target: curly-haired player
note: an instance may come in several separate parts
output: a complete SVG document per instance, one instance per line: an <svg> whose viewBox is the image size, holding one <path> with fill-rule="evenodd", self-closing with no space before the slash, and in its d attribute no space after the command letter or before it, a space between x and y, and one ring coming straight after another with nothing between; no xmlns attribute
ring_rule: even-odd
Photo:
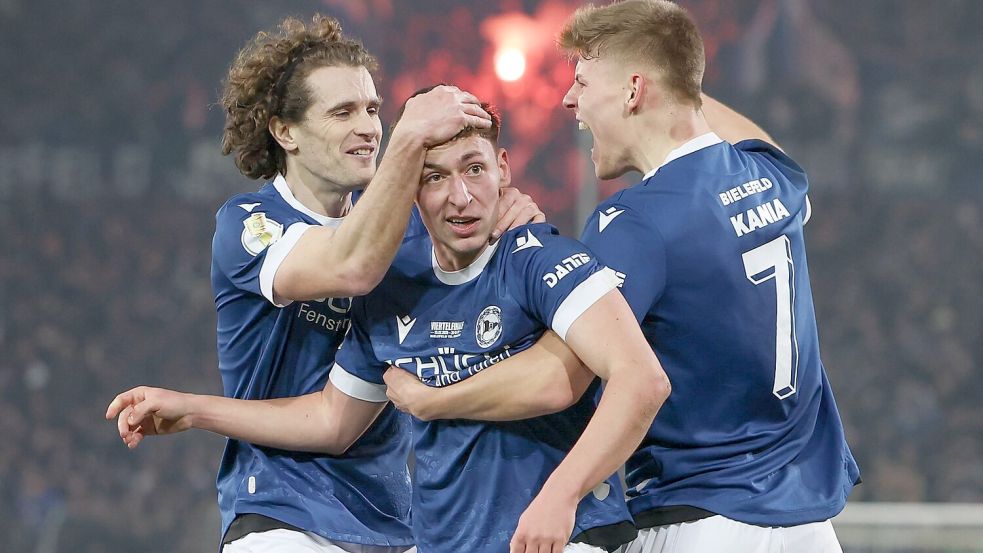
<svg viewBox="0 0 983 553"><path fill-rule="evenodd" d="M323 389L336 351L349 326L349 297L367 293L383 278L407 229L427 147L446 141L466 127L487 128L492 122L474 97L454 87L440 87L409 102L377 170L376 163L382 132L379 116L380 101L371 74L377 62L360 43L345 37L337 20L316 15L310 23L287 18L275 33L261 32L235 57L221 101L228 115L222 145L245 177L268 180L258 191L235 196L218 210L213 244L212 279L217 311L219 364L226 397L261 399L296 396ZM402 552L413 545L408 525L409 485L406 463L408 445L401 416L388 408L347 454L333 457L287 452L229 439L217 479L225 552L325 551ZM371 183L354 207L351 194Z"/></svg>

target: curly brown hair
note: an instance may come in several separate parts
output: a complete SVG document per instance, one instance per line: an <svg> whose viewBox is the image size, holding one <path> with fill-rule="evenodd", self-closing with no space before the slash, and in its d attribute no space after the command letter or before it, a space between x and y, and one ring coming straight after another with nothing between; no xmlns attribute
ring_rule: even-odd
<svg viewBox="0 0 983 553"><path fill-rule="evenodd" d="M278 173L286 174L286 154L269 131L269 121L275 116L292 123L301 122L313 100L305 79L315 68L336 66L363 67L373 73L378 67L376 59L357 41L343 36L341 25L336 19L316 14L309 25L291 16L280 23L277 33L260 32L238 53L229 70L221 100L226 112L226 120L222 141L222 155L235 154L235 164L245 177L269 179Z"/></svg>

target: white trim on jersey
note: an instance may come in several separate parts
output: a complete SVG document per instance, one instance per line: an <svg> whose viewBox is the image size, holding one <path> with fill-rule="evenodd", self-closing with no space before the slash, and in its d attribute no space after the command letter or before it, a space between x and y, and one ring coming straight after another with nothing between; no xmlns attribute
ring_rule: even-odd
<svg viewBox="0 0 983 553"><path fill-rule="evenodd" d="M273 181L273 185L277 191L289 205L298 211L312 218L322 225L333 228L338 227L344 219L331 217L319 214L313 211L304 205L294 196L284 178L281 174L278 174Z"/></svg>
<svg viewBox="0 0 983 553"><path fill-rule="evenodd" d="M803 219L803 223L802 221L803 227L811 218L812 212L811 203L807 194L805 197L805 213Z"/></svg>
<svg viewBox="0 0 983 553"><path fill-rule="evenodd" d="M551 327L558 334L560 338L565 340L567 332L574 322L590 307L609 291L617 288L619 281L614 271L609 268L604 268L591 275L568 294L554 314Z"/></svg>
<svg viewBox="0 0 983 553"><path fill-rule="evenodd" d="M386 394L387 386L384 384L378 384L367 381L349 372L336 362L329 374L329 380L338 390L354 398L375 403L381 403L389 401Z"/></svg>
<svg viewBox="0 0 983 553"><path fill-rule="evenodd" d="M651 177L662 167L674 160L697 151L723 142L721 138L713 132L710 132L699 136L688 141L677 148L669 152L665 160L657 167L646 173L642 180L646 180Z"/></svg>
<svg viewBox="0 0 983 553"><path fill-rule="evenodd" d="M489 262L500 244L501 240L485 248L485 249L474 262L464 268L457 271L448 272L441 269L436 257L435 250L432 249L431 256L433 270L435 275L442 283L450 285L459 285L464 284L478 277Z"/></svg>
<svg viewBox="0 0 983 553"><path fill-rule="evenodd" d="M303 233L312 226L306 223L299 222L290 225L280 238L268 247L259 275L260 289L264 297L274 305L281 308L290 305L293 301L288 301L283 304L278 304L274 299L273 285L275 274L284 260L299 240Z"/></svg>

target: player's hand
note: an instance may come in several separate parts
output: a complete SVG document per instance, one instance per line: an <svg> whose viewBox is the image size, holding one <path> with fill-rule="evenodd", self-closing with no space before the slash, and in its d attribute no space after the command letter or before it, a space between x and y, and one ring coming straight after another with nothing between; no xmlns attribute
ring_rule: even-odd
<svg viewBox="0 0 983 553"><path fill-rule="evenodd" d="M402 117L393 131L393 137L400 133L411 133L415 136L422 138L425 148L444 143L452 138L466 127L487 128L491 126L491 116L481 108L479 100L471 94L453 86L442 85L407 100Z"/></svg>
<svg viewBox="0 0 983 553"><path fill-rule="evenodd" d="M429 409L431 401L438 390L428 386L405 370L391 365L384 375L384 380L387 386L387 396L397 409L412 415L421 420L432 420L433 416Z"/></svg>
<svg viewBox="0 0 983 553"><path fill-rule="evenodd" d="M529 195L523 193L513 187L502 187L500 191L500 197L499 208L501 215L490 237L491 244L495 241L507 230L529 223L541 223L546 221L545 215Z"/></svg>
<svg viewBox="0 0 983 553"><path fill-rule="evenodd" d="M108 421L117 416L117 425L120 437L130 449L137 447L144 437L154 435L164 435L184 431L191 427L191 418L189 400L190 395L169 390L141 386L120 394L113 400L107 409L105 416Z"/></svg>
<svg viewBox="0 0 983 553"><path fill-rule="evenodd" d="M545 486L520 517L517 528L510 543L510 553L562 553L569 541L574 527L578 498L564 498L553 496Z"/></svg>

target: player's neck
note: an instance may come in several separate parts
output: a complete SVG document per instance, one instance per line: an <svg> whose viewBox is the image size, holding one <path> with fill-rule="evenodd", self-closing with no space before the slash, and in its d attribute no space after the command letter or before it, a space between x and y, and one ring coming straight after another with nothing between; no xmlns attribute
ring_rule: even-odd
<svg viewBox="0 0 983 553"><path fill-rule="evenodd" d="M344 216L351 208L351 191L315 175L298 164L292 164L288 163L287 173L285 179L291 192L298 201L306 207L318 214L336 218Z"/></svg>
<svg viewBox="0 0 983 553"><path fill-rule="evenodd" d="M485 246L471 252L456 252L437 241L433 241L434 247L434 254L437 261L438 268L445 272L456 272L465 269L474 263L478 259L488 246L486 241Z"/></svg>
<svg viewBox="0 0 983 553"><path fill-rule="evenodd" d="M712 132L701 111L688 109L665 114L661 124L645 125L649 129L660 129L654 133L643 134L643 139L638 141L639 149L634 156L634 165L642 174L646 174L662 165L670 153L687 142L704 134Z"/></svg>

